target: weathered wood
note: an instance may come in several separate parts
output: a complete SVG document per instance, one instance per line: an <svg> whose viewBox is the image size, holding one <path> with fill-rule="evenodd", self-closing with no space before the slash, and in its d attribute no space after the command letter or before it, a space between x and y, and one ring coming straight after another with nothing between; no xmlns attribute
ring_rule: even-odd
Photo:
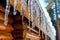
<svg viewBox="0 0 60 40"><path fill-rule="evenodd" d="M0 13L0 20L4 21L4 17L5 19L4 14L4 13ZM13 21L12 17L9 16L8 19L8 23L11 24L13 23Z"/></svg>
<svg viewBox="0 0 60 40"><path fill-rule="evenodd" d="M23 30L23 25L20 23L14 23L13 25L15 30Z"/></svg>
<svg viewBox="0 0 60 40"><path fill-rule="evenodd" d="M14 19L15 21L19 21L22 20L22 17L19 15L15 16Z"/></svg>
<svg viewBox="0 0 60 40"><path fill-rule="evenodd" d="M14 38L19 38L23 39L23 31L22 30L20 31L13 31L12 33Z"/></svg>
<svg viewBox="0 0 60 40"><path fill-rule="evenodd" d="M32 34L27 33L26 38L29 38L31 40L40 40L40 37L36 36Z"/></svg>
<svg viewBox="0 0 60 40"><path fill-rule="evenodd" d="M13 40L13 36L9 33L4 32L0 31L0 40Z"/></svg>
<svg viewBox="0 0 60 40"><path fill-rule="evenodd" d="M5 9L4 8L1 4L0 6L0 11L4 12Z"/></svg>
<svg viewBox="0 0 60 40"><path fill-rule="evenodd" d="M12 32L14 30L12 26L8 24L9 25L5 26L3 21L0 20L0 31L8 32Z"/></svg>

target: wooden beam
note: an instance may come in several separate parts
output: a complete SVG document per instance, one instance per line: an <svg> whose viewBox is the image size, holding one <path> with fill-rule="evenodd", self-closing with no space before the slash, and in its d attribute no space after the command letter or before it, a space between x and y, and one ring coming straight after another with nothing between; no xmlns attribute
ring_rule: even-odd
<svg viewBox="0 0 60 40"><path fill-rule="evenodd" d="M28 29L33 31L37 33L39 32L34 29L28 26L27 27Z"/></svg>
<svg viewBox="0 0 60 40"><path fill-rule="evenodd" d="M27 33L26 38L29 38L31 40L40 40L42 38L38 36L35 36L37 35Z"/></svg>

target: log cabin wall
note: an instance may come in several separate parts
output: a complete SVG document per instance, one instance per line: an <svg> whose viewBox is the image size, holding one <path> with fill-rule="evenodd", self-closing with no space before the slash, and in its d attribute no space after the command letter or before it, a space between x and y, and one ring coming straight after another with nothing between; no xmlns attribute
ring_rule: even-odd
<svg viewBox="0 0 60 40"><path fill-rule="evenodd" d="M24 39L23 32L26 32L24 31L24 28L22 24L22 17L20 16L20 14L18 14L15 16L12 15L12 10L9 15L8 23L9 25L6 26L4 25L4 15L5 13L4 13L5 7L3 5L0 5L0 35L5 36L6 38L3 37L1 38L0 38L0 40L23 40ZM3 28L6 28L6 29L3 29ZM6 37L5 35L7 35ZM16 12L19 13L19 12ZM13 10L13 9L12 9ZM1 36L0 37L1 37Z"/></svg>
<svg viewBox="0 0 60 40"><path fill-rule="evenodd" d="M17 10L17 14L16 15L13 15L13 9L14 9L14 0L12 0L10 4L11 4L11 8L10 8L9 16L8 16L8 23L9 25L6 27L6 30L3 30L1 31L3 33L4 32L4 34L6 34L6 35L8 34L8 37L6 37L7 40L10 39L10 40L25 40L25 38L31 39L30 40L45 40L45 33L43 31L39 33L44 33L44 35L43 34L41 34L41 36L36 36L39 35L38 31L39 32L39 27L37 27L38 26L37 18L36 15L34 15L35 18L34 18L34 22L35 22L36 26L34 27L34 29L32 29L29 31L30 28L27 28L29 26L25 24L30 24L27 22L26 21L29 21L29 17L28 17L28 5L25 10L23 10L24 16L25 18L27 18L27 19L24 19L25 22L27 23L24 23L22 24L22 16L21 16L21 12L22 11L21 8L23 7L21 6L20 0L18 0L17 8L16 9ZM5 25L4 25L4 14L5 14L5 6L6 6L6 0L5 1L3 0L0 1L1 4L0 4L0 11L1 13L0 13L0 20L2 21L0 23L1 25L0 26L2 26L5 27ZM29 35L27 35L27 33L30 33L30 35L33 33L37 35L29 36ZM32 20L30 20L31 21L30 27L33 27L31 26L32 25ZM35 38L33 36L39 37L38 38ZM43 20L40 20L41 22L43 22ZM48 29L47 29L47 33L48 33ZM25 21L25 20L27 20ZM4 36L4 35L2 34ZM40 11L41 12L41 11ZM42 18L42 17L41 17ZM43 24L43 23L42 23ZM41 24L40 24L41 25ZM49 26L48 26L49 27ZM8 33L7 32L8 32ZM6 34L7 33L7 34ZM47 36L47 35L46 35ZM8 37L9 37L9 38ZM8 39L7 38L8 38ZM11 38L11 39L10 39Z"/></svg>
<svg viewBox="0 0 60 40"><path fill-rule="evenodd" d="M4 24L4 8L1 4L0 7L0 40L13 40L14 38L11 33L14 29L11 24L13 23L13 19L9 19L12 17L9 17L8 24L6 27Z"/></svg>
<svg viewBox="0 0 60 40"><path fill-rule="evenodd" d="M9 14L9 20L8 20L8 23L12 26L12 28L9 27L10 29L5 30L5 31L8 31L11 34L11 36L8 35L9 37L14 38L9 40L24 40L25 38L29 38L30 40L40 40L40 38L41 38L41 40L43 39L41 37L35 38L34 37L27 35L28 32L27 31L26 27L27 27L26 23L29 23L27 21L29 21L26 19L24 18L26 20L26 23L24 25L22 25L22 16L19 15L19 12L17 11L18 14L14 16L14 15L12 15L12 12L10 12L10 14ZM2 12L0 13L0 22L2 20L4 22L4 10L6 9L2 5L0 5L0 8L1 10L0 11ZM38 31L38 29L37 28L35 28ZM4 31L1 31L4 32ZM30 32L33 33L33 32ZM4 26L4 27L6 27ZM13 9L12 9L13 10ZM0 25L1 26L1 25ZM9 31L8 31L9 30ZM13 31L12 30L13 30ZM8 33L7 34L8 34ZM26 33L26 34L25 33ZM35 33L34 33L35 34ZM42 35L42 34L41 34ZM37 36L36 36L37 37ZM4 39L5 40L5 39ZM8 39L7 40L8 40Z"/></svg>

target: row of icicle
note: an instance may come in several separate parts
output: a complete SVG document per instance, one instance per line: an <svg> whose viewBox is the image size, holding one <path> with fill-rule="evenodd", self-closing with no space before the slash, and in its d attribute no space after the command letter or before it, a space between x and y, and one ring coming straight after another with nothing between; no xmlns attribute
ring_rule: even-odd
<svg viewBox="0 0 60 40"><path fill-rule="evenodd" d="M32 27L34 30L35 24L34 20L35 22L34 17L34 15L36 15L38 19L37 18L39 30L39 37L40 35L40 28L42 27L42 23L40 26L40 20L42 20L41 17L41 15L38 5L35 0L28 0L28 10L29 8L28 13L29 21L29 25L30 27L30 22L32 19ZM8 23L8 17L10 10L10 4L12 0L6 0L6 6L5 13L5 17L4 24L7 25ZM21 13L22 17L22 22L23 24L23 19L24 15L23 14L23 10L25 10L27 5L27 0L21 0L22 8L20 9L22 9ZM19 0L15 0L14 3L14 8L13 15L16 15L17 11L16 13L16 9L18 1ZM36 7L36 5L37 5L37 6Z"/></svg>

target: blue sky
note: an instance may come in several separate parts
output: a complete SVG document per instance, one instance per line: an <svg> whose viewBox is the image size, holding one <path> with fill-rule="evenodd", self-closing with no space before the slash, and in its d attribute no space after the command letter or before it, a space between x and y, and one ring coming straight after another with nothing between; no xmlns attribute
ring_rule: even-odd
<svg viewBox="0 0 60 40"><path fill-rule="evenodd" d="M57 10L58 14L59 19L60 17L60 2L57 1L57 6L58 12ZM46 8L48 4L49 3L44 0L42 0L43 3ZM53 6L54 14L54 18L56 21L56 14L54 8L55 6L53 4L52 8Z"/></svg>

